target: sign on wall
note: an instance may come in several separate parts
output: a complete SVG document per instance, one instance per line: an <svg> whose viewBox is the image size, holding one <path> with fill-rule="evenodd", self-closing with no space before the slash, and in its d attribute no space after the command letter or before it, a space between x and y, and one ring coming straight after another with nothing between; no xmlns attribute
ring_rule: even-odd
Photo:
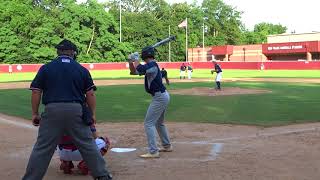
<svg viewBox="0 0 320 180"><path fill-rule="evenodd" d="M320 45L319 41L312 41L308 42L297 42L283 43L279 43L263 44L262 46L263 54L294 54L298 53L315 52L319 52L320 50Z"/></svg>
<svg viewBox="0 0 320 180"><path fill-rule="evenodd" d="M292 45L290 46L273 46L267 47L268 51L272 51L275 50L273 51L282 50L292 50L301 49L305 49L305 46L301 45Z"/></svg>

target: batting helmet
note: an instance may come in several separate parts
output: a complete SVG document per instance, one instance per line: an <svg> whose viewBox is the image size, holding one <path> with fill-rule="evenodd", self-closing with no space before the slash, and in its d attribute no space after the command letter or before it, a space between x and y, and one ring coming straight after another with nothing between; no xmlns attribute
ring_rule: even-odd
<svg viewBox="0 0 320 180"><path fill-rule="evenodd" d="M141 54L141 58L144 60L147 58L154 58L155 56L155 48L151 46L147 46L148 47L144 47L142 50Z"/></svg>

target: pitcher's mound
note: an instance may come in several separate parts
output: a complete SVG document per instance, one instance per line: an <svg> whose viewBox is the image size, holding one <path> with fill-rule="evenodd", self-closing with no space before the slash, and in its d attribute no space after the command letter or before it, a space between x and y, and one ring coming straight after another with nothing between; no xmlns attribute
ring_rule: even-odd
<svg viewBox="0 0 320 180"><path fill-rule="evenodd" d="M217 90L213 88L203 87L197 87L195 88L187 89L183 89L171 90L170 92L171 94L190 95L209 96L215 96L232 95L251 94L255 94L270 93L271 91L260 89L249 89L241 88L235 87L237 88L231 87L224 88L221 90Z"/></svg>

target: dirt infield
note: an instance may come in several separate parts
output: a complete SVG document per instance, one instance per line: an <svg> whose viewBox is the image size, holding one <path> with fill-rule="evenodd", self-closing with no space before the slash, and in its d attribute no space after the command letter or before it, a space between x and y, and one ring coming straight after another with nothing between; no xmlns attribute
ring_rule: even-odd
<svg viewBox="0 0 320 180"><path fill-rule="evenodd" d="M114 85L118 85L135 84L143 84L145 80L141 79L117 79L115 80L94 80L95 85L99 86ZM0 89L16 89L29 88L30 84L30 82L10 82L8 83L0 83ZM207 79L200 79L184 80L172 79L169 81L174 82L205 82L210 81Z"/></svg>
<svg viewBox="0 0 320 180"><path fill-rule="evenodd" d="M320 152L320 123L305 124L268 128L249 126L223 125L188 123L168 123L168 127L173 143L174 151L169 153L160 153L161 158L148 160L141 159L137 156L146 151L146 141L143 128L143 123L141 119L141 123L103 123L97 125L98 132L111 138L113 147L122 147L137 148L137 151L126 153L117 153L109 151L106 158L110 170L114 176L114 180L186 180L190 179L201 180L305 180L315 180L320 179ZM4 179L20 179L24 172L32 147L37 135L37 128L33 127L30 122L20 118L0 114L0 173ZM55 154L46 174L45 180L55 180L59 179L72 180L88 180L90 176L81 176L76 171L74 175L64 175L59 170L59 159ZM112 81L96 81L97 85L117 83L126 83L125 79L118 82ZM16 83L14 87L27 88L30 83ZM137 80L133 83L142 83L142 80ZM13 84L5 87L12 88Z"/></svg>
<svg viewBox="0 0 320 180"><path fill-rule="evenodd" d="M137 151L126 153L109 152L106 157L108 163L115 180L182 180L187 179L210 180L249 180L253 179L258 180L314 180L320 178L319 142L320 134L320 123L262 129L257 127L206 124L186 123L167 123L173 143L174 152L161 154L161 158L149 160L139 159L138 155L146 150L145 138L142 123L106 123L97 125L100 134L108 135L111 139L113 147L124 147L137 148ZM1 137L0 156L0 174L8 179L19 179L24 172L28 158L37 134L37 129L31 126L29 122L22 119L0 115L0 133ZM78 180L91 179L87 176L81 176L76 171L74 175L64 175L58 169L60 163L56 154L50 164L45 180L67 179Z"/></svg>

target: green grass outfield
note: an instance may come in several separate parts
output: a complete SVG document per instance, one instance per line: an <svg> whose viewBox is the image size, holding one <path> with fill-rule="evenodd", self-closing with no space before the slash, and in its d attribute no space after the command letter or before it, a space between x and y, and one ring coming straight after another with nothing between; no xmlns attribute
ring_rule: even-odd
<svg viewBox="0 0 320 180"><path fill-rule="evenodd" d="M223 70L223 77L226 78L265 78L269 77L276 78L320 78L320 70L262 70L264 71L258 70ZM106 71L92 71L91 73L94 79L117 79L138 78L142 78L142 76L130 76L128 70L110 70ZM0 73L0 82L28 81L31 81L34 77L36 73L15 73L11 74L7 73ZM193 78L208 78L212 77L209 69L195 69L193 74ZM169 78L179 78L179 70L169 69L168 74Z"/></svg>
<svg viewBox="0 0 320 180"><path fill-rule="evenodd" d="M291 124L295 123L316 122L320 120L319 115L319 109L320 105L319 96L319 89L317 84L278 83L260 82L229 82L222 85L226 87L259 88L273 91L273 93L253 95L215 96L208 97L202 96L171 95L171 101L166 116L167 121L184 122L199 122L237 124L267 126L274 126ZM144 85L118 85L116 86L109 86L99 87L97 93L97 117L98 121L111 122L143 122L144 116L151 99L150 95L144 92ZM19 89L15 90L0 90L0 112L6 114L18 116L30 119L31 115L30 98L30 93L28 90ZM171 85L168 90L174 89L198 87L212 87L214 84L207 82L199 83L176 83Z"/></svg>

